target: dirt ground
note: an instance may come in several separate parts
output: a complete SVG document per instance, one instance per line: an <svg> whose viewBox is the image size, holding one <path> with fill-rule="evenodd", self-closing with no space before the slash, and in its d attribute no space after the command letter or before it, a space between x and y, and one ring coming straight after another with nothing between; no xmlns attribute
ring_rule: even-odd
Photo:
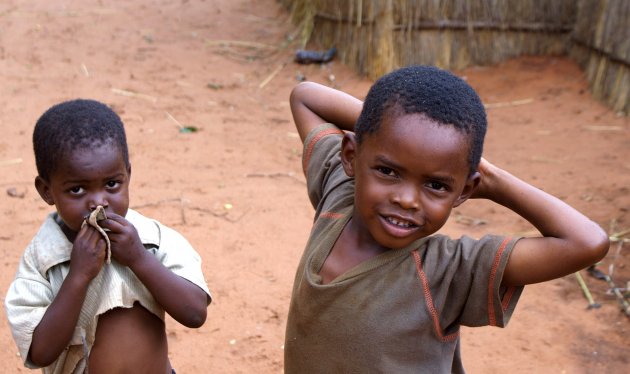
<svg viewBox="0 0 630 374"><path fill-rule="evenodd" d="M32 127L41 113L55 102L79 97L99 99L114 107L126 124L133 168L131 192L132 207L182 232L202 255L207 280L214 296L205 326L194 331L167 320L171 359L178 373L282 373L283 337L294 271L308 235L313 212L306 195L300 160L301 144L292 123L287 100L299 77L331 85L363 98L371 83L336 61L323 65L298 65L291 60L297 45L291 40L296 31L284 9L274 0L138 0L130 1L68 0L5 0L0 3L0 223L0 293L3 297L14 275L20 255L51 208L39 198L32 184L36 173L31 147ZM471 68L456 73L466 78L489 106L489 128L485 157L575 206L612 233L630 228L630 119L618 116L591 96L583 72L566 57L522 57L496 66ZM470 373L630 373L630 320L621 313L616 299L607 292L607 285L581 272L601 308L590 310L574 276L526 288L509 327L468 329L463 330L463 361ZM483 201L471 201L458 208L442 232L457 236L465 233L478 237L487 232L536 235L531 226L504 209ZM3 308L0 312L0 359L5 373L26 372L11 337ZM613 278L622 288L630 278L630 243L618 250L615 244L604 262L597 267L606 273L613 264ZM199 132L183 133L181 127L196 127Z"/></svg>

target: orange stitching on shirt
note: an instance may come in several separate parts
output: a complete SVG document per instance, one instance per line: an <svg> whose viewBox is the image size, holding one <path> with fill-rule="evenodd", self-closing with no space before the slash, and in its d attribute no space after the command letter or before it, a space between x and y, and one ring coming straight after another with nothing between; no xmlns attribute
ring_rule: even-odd
<svg viewBox="0 0 630 374"><path fill-rule="evenodd" d="M489 280L488 289L488 310L489 326L496 326L496 317L494 307L494 284L500 260L507 244L510 242L511 238L505 238L501 244L495 256L492 266Z"/></svg>
<svg viewBox="0 0 630 374"><path fill-rule="evenodd" d="M306 175L307 171L308 163L309 162L314 148L317 142L324 137L328 135L332 135L337 134L343 135L342 130L329 128L323 130L314 136L309 143L306 149L306 153L304 157L303 164L303 170Z"/></svg>
<svg viewBox="0 0 630 374"><path fill-rule="evenodd" d="M509 287L506 292L506 293L503 298L502 303L502 310L505 311L507 310L510 301L517 288L518 287Z"/></svg>
<svg viewBox="0 0 630 374"><path fill-rule="evenodd" d="M450 342L455 340L459 335L459 331L446 336L443 335L442 330L440 326L438 313L434 305L430 291L429 284L425 274L422 268L422 263L417 249L412 252L415 261L417 273L421 281L424 290L423 290L427 307L431 315L436 333L439 339L443 342Z"/></svg>
<svg viewBox="0 0 630 374"><path fill-rule="evenodd" d="M321 218L338 219L343 217L344 215L340 213L329 211L325 211L327 212L323 212L318 216Z"/></svg>

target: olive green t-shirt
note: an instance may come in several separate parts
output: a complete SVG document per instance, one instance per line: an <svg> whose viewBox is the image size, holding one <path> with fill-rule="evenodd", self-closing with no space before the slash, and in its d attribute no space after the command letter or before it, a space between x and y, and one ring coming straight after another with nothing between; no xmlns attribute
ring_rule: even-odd
<svg viewBox="0 0 630 374"><path fill-rule="evenodd" d="M465 236L456 240L438 234L418 240L405 248L394 249L363 262L324 286L318 274L326 258L353 212L354 182L343 171L339 154L343 132L331 125L323 125L312 131L305 140L303 163L310 200L316 209L314 225L296 274L287 324L285 347L285 373L464 373L459 350L459 326L506 326L522 291L522 287L504 288L500 286L507 260L516 240L498 236L486 236L477 240Z"/></svg>

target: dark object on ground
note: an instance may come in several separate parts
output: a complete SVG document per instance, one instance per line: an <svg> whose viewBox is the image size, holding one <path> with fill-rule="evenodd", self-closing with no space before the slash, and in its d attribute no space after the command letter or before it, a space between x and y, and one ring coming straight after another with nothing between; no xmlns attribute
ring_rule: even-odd
<svg viewBox="0 0 630 374"><path fill-rule="evenodd" d="M603 280L606 281L606 275L601 271L597 269L596 269L594 265L592 265L587 268L587 270L588 274L593 277L599 280Z"/></svg>
<svg viewBox="0 0 630 374"><path fill-rule="evenodd" d="M319 51L299 50L296 52L294 61L300 64L321 63L328 62L332 60L336 53L336 48L335 47L323 52Z"/></svg>

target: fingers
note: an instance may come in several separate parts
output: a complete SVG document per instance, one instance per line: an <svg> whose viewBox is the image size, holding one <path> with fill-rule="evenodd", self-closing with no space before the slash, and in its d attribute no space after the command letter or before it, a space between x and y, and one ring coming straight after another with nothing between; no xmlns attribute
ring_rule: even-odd
<svg viewBox="0 0 630 374"><path fill-rule="evenodd" d="M93 246L96 246L97 242L100 237L100 233L93 227L89 225L83 225L79 231L75 239L75 243L82 243Z"/></svg>
<svg viewBox="0 0 630 374"><path fill-rule="evenodd" d="M118 222L120 222L125 221L125 218L115 213L111 212L107 212L107 220L112 220Z"/></svg>
<svg viewBox="0 0 630 374"><path fill-rule="evenodd" d="M92 227L87 228L88 226L87 224L86 227L85 233L82 237L82 247L92 248L97 252L103 252L106 248L106 243L104 239L99 231ZM79 237L77 235L77 240Z"/></svg>
<svg viewBox="0 0 630 374"><path fill-rule="evenodd" d="M114 213L107 213L107 219L99 221L99 225L103 228L105 228L113 232L120 232L124 227L128 226L129 222L123 217Z"/></svg>
<svg viewBox="0 0 630 374"><path fill-rule="evenodd" d="M488 168L492 166L492 164L486 159L482 157L479 164L478 169L480 172L480 173L484 174L488 169Z"/></svg>
<svg viewBox="0 0 630 374"><path fill-rule="evenodd" d="M91 280L98 274L104 263L106 252L106 244L100 233L96 229L86 224L79 232L74 241L71 256L71 271L75 274L82 274L86 280Z"/></svg>

